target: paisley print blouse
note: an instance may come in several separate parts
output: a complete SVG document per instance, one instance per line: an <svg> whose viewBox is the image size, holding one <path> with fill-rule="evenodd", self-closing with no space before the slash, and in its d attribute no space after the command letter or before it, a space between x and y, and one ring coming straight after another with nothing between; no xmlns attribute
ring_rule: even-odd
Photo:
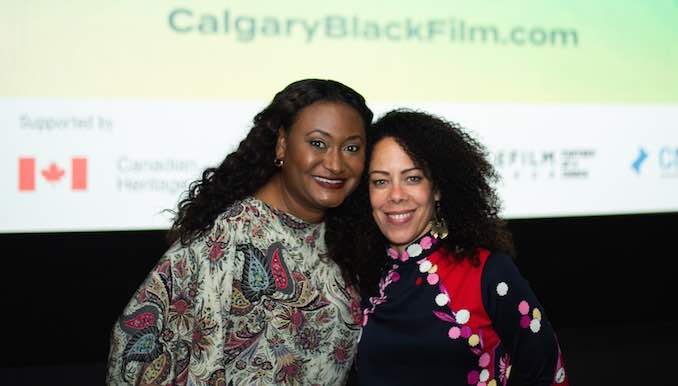
<svg viewBox="0 0 678 386"><path fill-rule="evenodd" d="M339 385L344 383L355 353L361 322L359 298L354 288L347 288L337 265L325 255L324 224L310 224L271 207L257 199L250 197L234 204L216 220L209 233L187 246L176 244L166 252L127 305L112 330L107 379L108 384L249 385Z"/></svg>

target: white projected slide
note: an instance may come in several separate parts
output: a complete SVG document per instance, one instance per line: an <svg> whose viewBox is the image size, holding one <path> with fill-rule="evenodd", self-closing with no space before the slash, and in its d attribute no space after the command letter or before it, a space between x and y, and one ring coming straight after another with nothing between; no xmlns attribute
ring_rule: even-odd
<svg viewBox="0 0 678 386"><path fill-rule="evenodd" d="M129 1L110 3L75 1L64 4L12 1L0 18L0 39L12 55L0 55L0 193L0 233L164 229L170 226L171 213L188 186L206 167L215 166L245 137L253 118L281 88L295 80L313 77L340 80L363 94L377 117L391 108L404 107L426 110L460 124L483 143L502 178L497 186L506 219L522 218L678 212L678 52L677 4L667 1L621 6L609 0L598 3L571 1L571 12L563 10L560 2L524 1L519 10L507 2L391 2L389 7L350 0L341 8L302 1L282 4L277 2L205 1L199 5L145 4ZM361 9L359 16L345 9Z"/></svg>

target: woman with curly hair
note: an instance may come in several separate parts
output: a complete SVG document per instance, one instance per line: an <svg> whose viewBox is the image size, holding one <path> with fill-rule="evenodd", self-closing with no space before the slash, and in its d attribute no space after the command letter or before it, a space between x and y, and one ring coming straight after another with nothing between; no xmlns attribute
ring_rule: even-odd
<svg viewBox="0 0 678 386"><path fill-rule="evenodd" d="M373 125L368 143L368 161L363 194L355 194L351 200L354 226L339 236L346 239L333 250L334 254L357 255L358 260L374 262L361 268L361 286L372 294L364 311L363 328L356 361L358 379L361 385L546 385L567 383L556 337L537 298L510 258L513 248L510 234L498 217L499 203L492 186L497 174L486 159L483 147L457 125L425 113L407 110L395 110L386 114Z"/></svg>
<svg viewBox="0 0 678 386"><path fill-rule="evenodd" d="M254 118L252 129L236 150L227 156L218 167L205 170L201 179L192 184L186 197L179 203L177 215L170 232L171 246L134 295L113 328L106 381L110 384L236 385L245 384L314 384L331 385L344 383L354 355L360 329L361 315L351 259L335 260L326 257L325 230L343 228L342 219L332 213L357 186L364 168L366 133L373 116L361 95L343 84L329 80L308 79L292 83L275 96L270 104Z"/></svg>

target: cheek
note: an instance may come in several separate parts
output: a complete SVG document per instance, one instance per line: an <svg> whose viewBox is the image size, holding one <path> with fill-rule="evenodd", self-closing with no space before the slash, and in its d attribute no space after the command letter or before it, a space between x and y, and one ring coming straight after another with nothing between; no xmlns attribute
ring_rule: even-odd
<svg viewBox="0 0 678 386"><path fill-rule="evenodd" d="M374 209L379 207L378 197L378 193L370 184L369 191L369 198L372 209Z"/></svg>
<svg viewBox="0 0 678 386"><path fill-rule="evenodd" d="M428 221L432 219L433 218L434 210L434 201L431 201L427 203L425 207L425 215L423 219L421 220L425 221Z"/></svg>
<svg viewBox="0 0 678 386"><path fill-rule="evenodd" d="M380 224L379 218L383 218L385 215L381 209L387 204L388 200L388 192L384 189L378 189L370 187L370 192L369 196L372 210L372 214L376 221Z"/></svg>
<svg viewBox="0 0 678 386"><path fill-rule="evenodd" d="M364 155L360 156L355 156L347 157L346 164L354 176L360 176L364 170L365 164L365 159Z"/></svg>
<svg viewBox="0 0 678 386"><path fill-rule="evenodd" d="M382 219L383 214L382 212L378 210L378 206L373 203L372 202L372 207L371 214L373 219L379 228L381 229L384 222Z"/></svg>
<svg viewBox="0 0 678 386"><path fill-rule="evenodd" d="M315 165L319 163L321 158L312 152L308 151L300 151L296 152L290 152L293 156L291 157L294 163L294 166L298 169L305 171L312 169Z"/></svg>
<svg viewBox="0 0 678 386"><path fill-rule="evenodd" d="M434 196L433 192L428 189L420 191L416 194L416 200L425 210L425 214L432 216L434 209L435 203Z"/></svg>

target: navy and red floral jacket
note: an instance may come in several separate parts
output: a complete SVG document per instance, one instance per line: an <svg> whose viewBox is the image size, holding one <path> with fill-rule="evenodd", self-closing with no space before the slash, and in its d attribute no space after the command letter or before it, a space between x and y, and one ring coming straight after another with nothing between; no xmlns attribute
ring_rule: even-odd
<svg viewBox="0 0 678 386"><path fill-rule="evenodd" d="M509 256L484 250L479 252L479 264L475 265L468 259L457 262L435 237L426 235L407 247L401 255L390 247L387 269L380 282L378 295L371 298L364 312L363 331L358 348L356 367L359 383L363 385L468 385L487 386L510 385L568 385L568 379L555 333L535 295Z"/></svg>

